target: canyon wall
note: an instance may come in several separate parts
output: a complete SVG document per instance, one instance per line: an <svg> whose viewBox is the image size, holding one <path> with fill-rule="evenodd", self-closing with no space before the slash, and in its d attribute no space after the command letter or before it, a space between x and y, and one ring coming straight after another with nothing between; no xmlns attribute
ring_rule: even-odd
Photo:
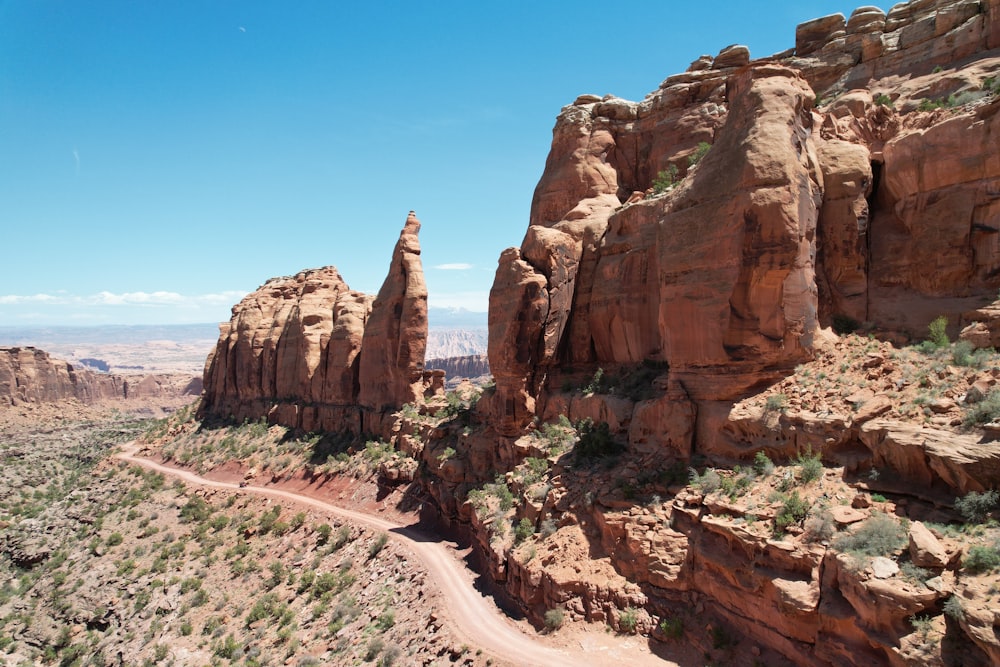
<svg viewBox="0 0 1000 667"><path fill-rule="evenodd" d="M293 276L272 279L234 306L231 322L221 325L220 341L206 363L202 414L240 421L262 419L307 431L382 432L385 416L437 389L443 377L423 370L427 330L427 295L420 261L419 222L411 211L394 250L388 275L377 297L351 290L334 267L307 270Z"/></svg>
<svg viewBox="0 0 1000 667"><path fill-rule="evenodd" d="M1000 117L995 87L1000 67L1000 2L923 1L897 5L888 15L872 6L799 25L794 50L752 62L746 47L729 47L714 58L704 55L638 103L610 96L583 95L559 113L545 170L534 193L528 229L521 246L502 252L490 301L489 359L498 387L489 401L492 425L504 436L516 437L537 416L548 419L565 408L559 389L601 369L627 375L643 362L659 362L671 369L660 381L677 398L693 402L686 419L698 424L673 423L673 431L693 432L694 442L679 447L709 446L733 400L774 382L814 354L818 328L847 322L897 342L922 338L930 321L943 314L956 332L962 313L991 302L1000 286ZM649 417L661 421L664 406L615 405L616 421L636 446L650 435ZM653 190L655 179L672 174L671 187Z"/></svg>
<svg viewBox="0 0 1000 667"><path fill-rule="evenodd" d="M0 351L0 406L28 404L51 403L73 399L89 404L104 401L140 398L154 398L180 396L197 396L202 388L201 379L177 375L125 375L97 373L49 356L45 351L32 347L2 347Z"/></svg>

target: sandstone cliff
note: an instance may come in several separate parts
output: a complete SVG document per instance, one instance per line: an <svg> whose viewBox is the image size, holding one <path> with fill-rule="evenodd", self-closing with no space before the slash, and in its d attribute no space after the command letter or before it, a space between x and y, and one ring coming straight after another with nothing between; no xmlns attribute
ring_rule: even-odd
<svg viewBox="0 0 1000 667"><path fill-rule="evenodd" d="M426 292L419 255L419 222L411 211L395 248L388 276L377 297L351 290L334 267L303 271L295 276L272 279L234 306L232 321L222 325L218 345L206 363L203 414L238 420L268 419L272 422L309 431L380 432L383 415L421 397L434 376L422 371L427 328Z"/></svg>
<svg viewBox="0 0 1000 667"><path fill-rule="evenodd" d="M78 368L63 360L52 358L45 352L33 347L2 347L0 351L0 406L39 403L50 403L73 399L86 403L137 398L155 398L181 396L196 396L201 390L200 378L170 375L124 375L95 373L85 368Z"/></svg>
<svg viewBox="0 0 1000 667"><path fill-rule="evenodd" d="M470 355L465 356L431 359L427 361L427 367L431 369L439 369L445 372L446 377L449 381L461 378L472 379L490 375L490 370L487 357L483 355Z"/></svg>
<svg viewBox="0 0 1000 667"><path fill-rule="evenodd" d="M1000 285L1000 163L995 159L1000 126L995 82L1000 68L1000 2L937 2L899 4L887 15L871 7L810 22L797 29L795 50L754 62L742 46L694 62L688 72L670 77L640 103L585 94L563 110L556 122L550 154L534 195L529 227L521 246L502 253L491 297L489 356L498 389L490 404L494 426L513 437L536 415L553 416L549 405L569 370L614 369L626 373L643 361L667 362L673 396L693 399L700 407L694 438L704 444L727 402L779 378L813 354L817 325L870 322L894 341L922 335L931 319L944 314L956 329L962 313L990 301ZM654 178L673 172L675 184L665 192L652 192ZM624 428L642 415L639 406L621 415Z"/></svg>
<svg viewBox="0 0 1000 667"><path fill-rule="evenodd" d="M1000 279L1000 1L914 0L885 12L871 6L799 25L793 50L757 61L740 45L700 59L639 102L583 94L560 112L521 246L502 252L490 298L488 360L497 385L477 405L480 430L444 432L404 422L397 444L423 458L431 477L426 486L446 515L469 523L493 576L537 619L557 606L575 617L658 633L654 617L669 618L693 608L696 623L730 627L797 664L934 664L986 664L1000 654L999 627L983 582L958 567L960 548L938 531L927 541L937 552L926 585L888 570L862 569L800 522L790 534L773 531L783 506L772 497L789 489L773 478L748 492L733 491L757 453L789 465L782 479L793 479L796 458L813 451L831 470L804 493L810 518L830 516L831 530L845 531L880 512L947 522L955 497L1000 486L1000 449L993 435L961 428L969 407L996 386L1000 368L960 370L892 346L925 338L929 322L944 315L951 333L972 320L981 323L962 334L984 348L996 341L995 301ZM686 485L688 466L699 460L718 467L722 492ZM572 440L622 457L604 469L564 450ZM890 554L903 565L924 561L919 528L910 530L911 546ZM953 592L970 611L958 630L940 612ZM928 638L932 625L960 647L934 651ZM836 337L830 330L864 330L880 340ZM511 525L531 535L524 544L509 537Z"/></svg>

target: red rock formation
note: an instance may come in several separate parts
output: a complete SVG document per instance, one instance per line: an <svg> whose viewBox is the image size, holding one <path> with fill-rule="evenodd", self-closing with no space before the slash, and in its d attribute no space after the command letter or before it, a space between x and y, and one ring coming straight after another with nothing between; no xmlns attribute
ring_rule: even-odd
<svg viewBox="0 0 1000 667"><path fill-rule="evenodd" d="M273 278L234 307L232 321L222 325L218 346L206 363L203 414L239 420L266 418L273 422L305 430L380 432L381 415L423 395L427 379L422 371L427 328L426 291L419 256L419 223L411 211L398 241L387 278L377 298L350 289L334 267L303 271L293 277Z"/></svg>
<svg viewBox="0 0 1000 667"><path fill-rule="evenodd" d="M381 417L407 403L414 403L422 398L425 390L424 361L427 336L427 291L423 276L418 235L421 224L411 210L394 251L389 272L377 296L364 332L360 369L358 401L370 416L365 422L366 431L381 432Z"/></svg>
<svg viewBox="0 0 1000 667"><path fill-rule="evenodd" d="M125 375L96 373L84 368L75 367L68 362L50 357L46 352L33 347L0 347L0 406L36 403L48 403L74 399L87 403L137 398L153 398L183 396L196 396L201 390L200 380L189 376L169 375Z"/></svg>

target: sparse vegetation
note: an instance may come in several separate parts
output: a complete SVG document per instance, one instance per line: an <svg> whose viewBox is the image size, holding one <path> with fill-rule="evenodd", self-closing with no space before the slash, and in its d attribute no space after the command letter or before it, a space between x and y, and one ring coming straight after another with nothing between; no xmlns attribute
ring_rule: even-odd
<svg viewBox="0 0 1000 667"><path fill-rule="evenodd" d="M779 535L784 533L789 526L800 523L807 516L809 509L809 503L802 498L797 491L791 493L788 497L784 499L782 506L775 518L775 534Z"/></svg>
<svg viewBox="0 0 1000 667"><path fill-rule="evenodd" d="M904 546L906 542L907 532L896 519L882 513L876 513L862 523L854 532L841 534L833 541L833 547L839 551L850 554L857 559L864 559L877 556L888 556Z"/></svg>
<svg viewBox="0 0 1000 667"><path fill-rule="evenodd" d="M786 395L782 393L769 395L765 403L765 408L769 411L784 411L787 407L788 400Z"/></svg>
<svg viewBox="0 0 1000 667"><path fill-rule="evenodd" d="M698 144L695 150L688 158L689 167L692 167L698 164L712 148L711 144L702 140Z"/></svg>
<svg viewBox="0 0 1000 667"><path fill-rule="evenodd" d="M661 194L673 188L677 184L679 171L676 165L669 165L667 168L658 172L653 182L653 190L654 194Z"/></svg>
<svg viewBox="0 0 1000 667"><path fill-rule="evenodd" d="M982 492L972 492L955 500L955 507L961 514L966 522L978 524L986 521L990 514L997 506L1000 501L1000 493L993 489Z"/></svg>
<svg viewBox="0 0 1000 667"><path fill-rule="evenodd" d="M981 574L994 571L1000 567L1000 543L989 546L979 545L974 545L969 548L965 557L962 562L963 568L970 573L975 574Z"/></svg>
<svg viewBox="0 0 1000 667"><path fill-rule="evenodd" d="M618 621L619 629L623 632L630 634L635 634L638 628L639 615L637 609L632 607L628 607L620 613Z"/></svg>
<svg viewBox="0 0 1000 667"><path fill-rule="evenodd" d="M795 463L797 465L799 477L803 484L807 484L818 479L823 475L824 467L820 455L812 453L811 449L807 449L805 452L801 452L796 458Z"/></svg>
<svg viewBox="0 0 1000 667"><path fill-rule="evenodd" d="M564 609L560 607L556 607L546 611L544 615L544 623L546 628L550 631L555 631L562 627L565 619L565 613Z"/></svg>
<svg viewBox="0 0 1000 667"><path fill-rule="evenodd" d="M874 104L878 106L885 106L883 107L893 108L893 101L889 95L884 93L880 93L875 95L873 99Z"/></svg>
<svg viewBox="0 0 1000 667"><path fill-rule="evenodd" d="M588 418L577 424L577 430L579 434L579 439L574 449L577 460L587 460L600 459L614 456L622 452L624 447L611 436L609 425L605 422L595 423Z"/></svg>

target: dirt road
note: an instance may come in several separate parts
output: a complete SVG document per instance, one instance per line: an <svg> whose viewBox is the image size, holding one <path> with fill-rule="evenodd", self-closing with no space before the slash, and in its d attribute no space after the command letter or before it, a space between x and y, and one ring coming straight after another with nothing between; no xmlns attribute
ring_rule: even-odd
<svg viewBox="0 0 1000 667"><path fill-rule="evenodd" d="M284 499L306 505L389 534L390 538L406 545L420 560L445 597L448 617L455 632L471 646L475 646L503 661L516 665L536 665L542 667L578 667L582 665L655 665L659 667L670 667L676 664L654 656L635 638L626 639L593 633L575 646L559 649L547 646L515 626L494 603L492 599L481 594L474 587L471 573L439 539L379 517L341 507L307 496L287 491L251 485L242 488L236 484L209 480L191 472L170 467L135 455L135 445L130 443L117 458L184 480L191 484Z"/></svg>

